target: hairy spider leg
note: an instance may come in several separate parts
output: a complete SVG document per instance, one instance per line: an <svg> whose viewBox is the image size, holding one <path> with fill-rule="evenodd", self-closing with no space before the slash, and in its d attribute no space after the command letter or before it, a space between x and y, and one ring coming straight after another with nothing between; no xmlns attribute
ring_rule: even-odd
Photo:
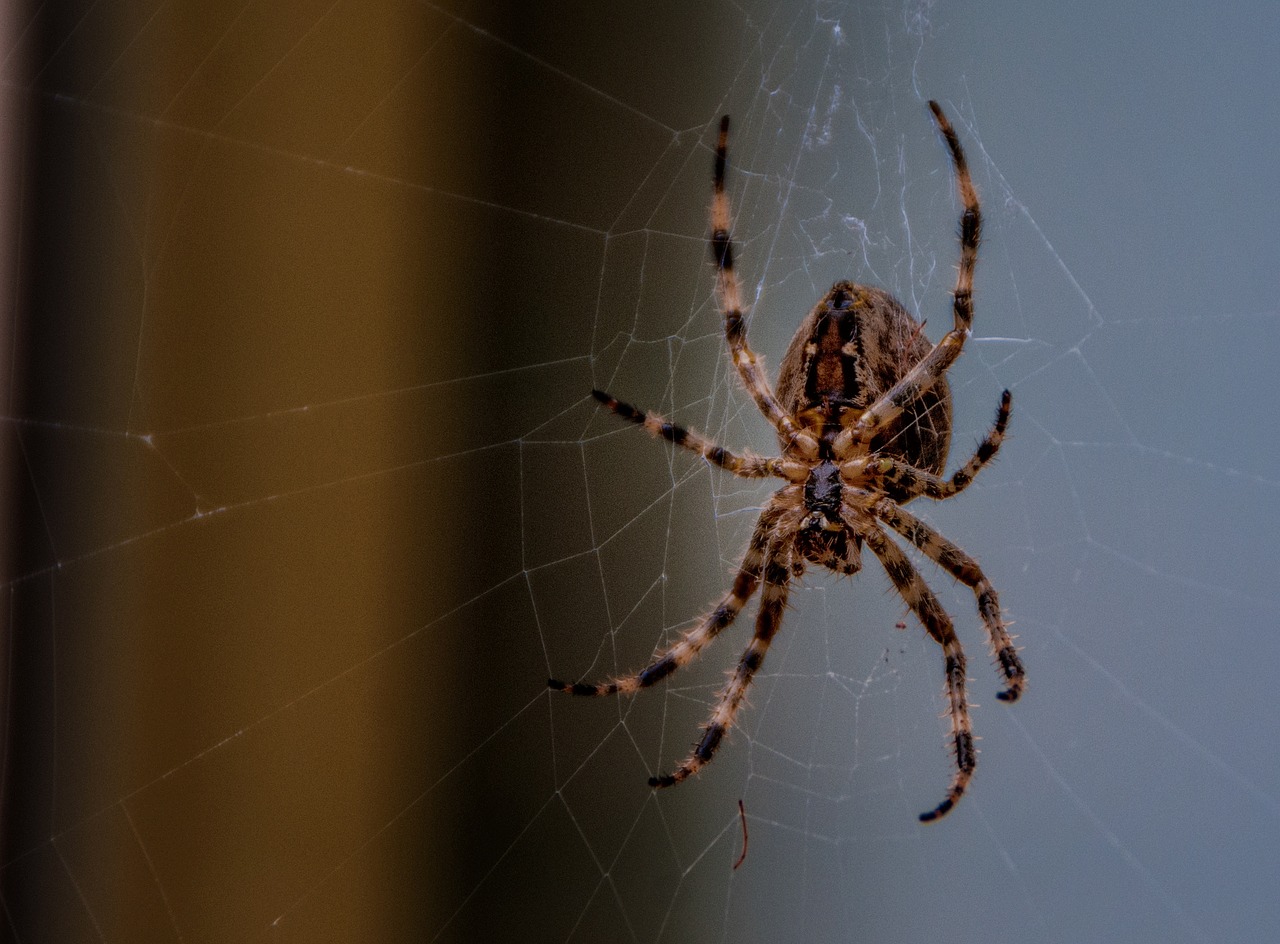
<svg viewBox="0 0 1280 944"><path fill-rule="evenodd" d="M847 455L852 442L868 443L881 428L901 414L904 406L932 387L958 357L970 332L973 318L972 285L981 231L981 210L959 139L937 102L929 101L929 107L950 151L958 193L962 207L959 233L961 253L953 299L953 327L921 361L865 411L858 421L837 439L834 447L837 455Z"/></svg>
<svg viewBox="0 0 1280 944"><path fill-rule="evenodd" d="M646 667L635 674L600 683L569 683L549 678L548 687L554 690L585 696L601 696L615 694L632 694L659 681L693 660L708 643L733 622L757 588L770 535L783 510L775 503L771 503L761 515L739 568L732 588L711 612L686 632L681 639L660 654Z"/></svg>
<svg viewBox="0 0 1280 944"><path fill-rule="evenodd" d="M593 390L592 395L615 414L624 419L642 426L652 435L665 439L673 444L700 454L709 462L734 474L746 478L760 478L780 475L780 459L760 457L748 452L740 456L729 451L689 429L670 422L659 414L649 413L598 390Z"/></svg>
<svg viewBox="0 0 1280 944"><path fill-rule="evenodd" d="M991 651L1008 686L1006 690L999 692L997 696L1002 701L1013 702L1019 698L1025 686L1025 671L1002 618L997 592L974 559L957 545L917 518L888 500L882 500L873 507L874 514L909 541L925 555L974 592L978 610L988 634Z"/></svg>
<svg viewBox="0 0 1280 944"><path fill-rule="evenodd" d="M951 154L958 193L963 208L960 219L960 239L961 253L953 299L954 329L962 331L967 335L973 320L972 285L981 231L981 211L975 188L972 182L965 155L956 133L937 102L932 100L928 103Z"/></svg>
<svg viewBox="0 0 1280 944"><path fill-rule="evenodd" d="M714 165L710 247L717 270L717 294L724 321L726 337L735 366L744 385L762 413L776 429L785 443L796 445L806 455L816 454L818 446L815 437L800 428L779 402L764 373L760 359L748 345L742 309L741 284L734 267L734 249L731 234L731 212L725 186L729 116L724 115L721 122Z"/></svg>
<svg viewBox="0 0 1280 944"><path fill-rule="evenodd" d="M949 812L963 795L976 767L976 753L965 690L966 678L966 659L949 618L932 592L900 548L886 537L878 525L871 523L869 527L864 527L866 543L880 560L900 595L920 620L926 630L942 647L944 655L945 689L949 704L954 755L957 771L946 797L934 810L919 815L922 822L934 821Z"/></svg>
<svg viewBox="0 0 1280 944"><path fill-rule="evenodd" d="M720 692L718 701L700 741L688 758L673 773L649 778L649 785L656 788L668 787L681 782L697 772L712 759L720 743L732 724L756 672L760 667L771 642L781 624L792 574L791 561L791 541L783 536L772 541L766 551L763 565L761 594L754 636L744 652L726 687ZM778 530L785 535L792 533L799 523L800 513L794 512L789 517L794 520L783 523Z"/></svg>
<svg viewBox="0 0 1280 944"><path fill-rule="evenodd" d="M857 482L859 487L893 491L904 495L902 503L921 495L940 500L952 497L967 488L979 472L996 454L1004 439L1011 410L1011 394L1007 389L1002 395L994 426L979 444L973 456L948 480L916 468L900 460L887 456L862 456L842 464L841 473L846 479Z"/></svg>

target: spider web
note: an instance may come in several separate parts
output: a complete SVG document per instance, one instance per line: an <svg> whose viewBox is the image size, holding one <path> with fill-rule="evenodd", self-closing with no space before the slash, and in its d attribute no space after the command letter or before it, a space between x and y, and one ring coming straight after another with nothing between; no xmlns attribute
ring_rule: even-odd
<svg viewBox="0 0 1280 944"><path fill-rule="evenodd" d="M1269 678L1279 652L1272 359L1280 341L1274 272L1275 10L1190 11L909 3L556 4L554 10L389 2L36 4L4 12L6 318L6 637L2 926L11 941L665 940L1258 941L1280 929L1272 888L1280 863L1280 771L1269 738L1280 722ZM726 360L705 242L712 137L719 114L733 114L730 187L753 346L775 366L801 316L837 278L886 287L941 335L948 323L957 212L949 163L923 103L939 98L964 142L985 209L974 336L953 372L955 465L988 426L1001 388L1014 392L1013 434L995 464L958 500L911 508L981 560L1016 624L1031 682L1022 703L1000 706L970 592L922 565L967 647L981 759L969 796L939 825L917 824L948 784L939 656L872 560L852 581L809 573L731 736L697 780L655 795L644 781L683 758L749 635L754 606L692 666L635 699L570 699L545 692L544 677L596 678L635 670L723 594L768 491L665 447L596 408L593 385L695 427L730 448L777 448Z"/></svg>

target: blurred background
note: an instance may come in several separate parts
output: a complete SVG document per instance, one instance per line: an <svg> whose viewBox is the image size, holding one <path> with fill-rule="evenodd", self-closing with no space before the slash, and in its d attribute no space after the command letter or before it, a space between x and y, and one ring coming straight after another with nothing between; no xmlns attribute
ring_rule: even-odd
<svg viewBox="0 0 1280 944"><path fill-rule="evenodd" d="M499 941L1262 941L1280 933L1280 773L1273 668L1280 656L1276 358L1280 351L1276 232L1280 15L1271 3L1199 6L786 2L501 5L481 2L84 3L5 6L0 156L3 580L1 935L11 941ZM948 784L941 658L873 562L853 580L807 575L736 728L703 776L657 795L644 782L682 759L749 635L753 608L693 666L632 700L552 697L545 677L597 678L636 670L723 595L769 487L721 474L597 410L593 386L696 427L729 447L775 452L773 437L728 368L706 244L713 132L732 113L730 188L753 345L775 366L804 313L841 277L890 289L940 337L949 323L957 212L950 166L924 102L939 99L965 146L986 213L974 336L953 372L955 465L988 428L1001 389L1014 392L1013 432L998 461L958 500L911 508L982 561L1019 633L1031 685L1018 705L1000 705L971 592L923 564L968 650L981 762L970 795L940 824L918 824Z"/></svg>

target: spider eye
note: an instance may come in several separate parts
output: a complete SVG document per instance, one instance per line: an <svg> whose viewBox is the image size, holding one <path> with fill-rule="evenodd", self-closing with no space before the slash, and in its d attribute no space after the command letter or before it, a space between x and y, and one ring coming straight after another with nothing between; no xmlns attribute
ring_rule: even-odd
<svg viewBox="0 0 1280 944"><path fill-rule="evenodd" d="M833 310L840 311L849 309L852 305L852 301L848 294L841 289L834 293L828 306L829 310Z"/></svg>

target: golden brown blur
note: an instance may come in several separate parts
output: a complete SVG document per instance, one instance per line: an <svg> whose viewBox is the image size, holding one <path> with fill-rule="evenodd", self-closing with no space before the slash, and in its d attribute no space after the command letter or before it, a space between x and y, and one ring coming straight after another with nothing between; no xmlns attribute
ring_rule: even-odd
<svg viewBox="0 0 1280 944"><path fill-rule="evenodd" d="M453 563L430 526L454 501L445 464L454 386L434 384L473 372L456 320L465 286L451 277L483 240L457 231L426 179L464 192L483 167L468 138L431 127L442 103L465 112L469 59L442 43L428 69L421 54L453 24L412 4L248 7L207 0L134 13L111 3L65 22L47 8L32 17L9 68L30 70L6 89L18 165L9 167L22 240L15 365L5 449L17 528L8 569L13 642L5 793L4 894L17 940L409 940L456 907L440 803L420 801L441 766L448 715L426 711L421 693L447 697L456 673L422 628L450 607Z"/></svg>
<svg viewBox="0 0 1280 944"><path fill-rule="evenodd" d="M739 553L751 521L696 488L672 488L672 454L601 415L589 391L605 382L657 406L664 383L692 392L723 373L722 342L704 242L710 159L702 128L723 105L704 51L721 11L682 4L462 4L393 0L241 4L185 0L176 3L27 5L5 26L6 224L5 290L17 303L0 337L0 364L13 364L3 425L7 613L0 906L16 941L591 941L620 934L652 940L681 913L708 915L697 896L667 896L688 881L683 845L737 836L704 810L716 792L690 790L659 806L646 779L706 716L695 698L650 697L627 719L628 702L551 698L547 676L618 671L640 664L660 637L722 593L724 562ZM688 674L697 691L713 691L724 662ZM717 764L719 777L740 773L750 754L740 750Z"/></svg>

